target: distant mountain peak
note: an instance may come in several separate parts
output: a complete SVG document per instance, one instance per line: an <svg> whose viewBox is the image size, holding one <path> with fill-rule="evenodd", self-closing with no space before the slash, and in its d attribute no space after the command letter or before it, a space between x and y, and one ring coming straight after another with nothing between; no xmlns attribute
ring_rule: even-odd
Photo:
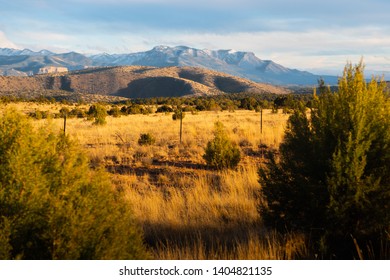
<svg viewBox="0 0 390 280"><path fill-rule="evenodd" d="M41 51L37 52L43 55L50 55L54 54L54 53L48 50L44 49L43 50L39 50Z"/></svg>
<svg viewBox="0 0 390 280"><path fill-rule="evenodd" d="M0 55L9 56L18 56L22 55L33 56L38 56L42 55L42 56L47 55L51 55L55 53L53 53L47 50L42 50L37 52L33 51L30 49L26 48L22 50L18 49L8 48L0 48Z"/></svg>
<svg viewBox="0 0 390 280"><path fill-rule="evenodd" d="M168 47L170 46L160 45L159 46L155 46L152 50L153 51L165 51L172 48Z"/></svg>
<svg viewBox="0 0 390 280"><path fill-rule="evenodd" d="M172 47L164 45L159 45L147 51L134 53L122 54L109 54L105 53L87 56L75 52L71 52L64 54L56 54L46 50L35 52L28 49L23 50L7 49L0 49L0 56L7 56L11 57L0 62L0 72L7 73L31 72L37 73L38 69L47 66L68 67L70 70L81 69L92 66L118 66L133 65L158 67L179 66L179 67L188 66L205 68L226 73L232 75L245 78L258 82L268 83L282 85L290 84L293 85L316 85L319 76L303 71L287 68L270 60L263 60L257 57L253 52L237 51L233 49L210 50L206 49L198 49L185 46L176 46ZM337 83L337 77L323 76L328 83ZM16 56L25 56L25 59L16 58ZM9 71L12 69L16 71Z"/></svg>

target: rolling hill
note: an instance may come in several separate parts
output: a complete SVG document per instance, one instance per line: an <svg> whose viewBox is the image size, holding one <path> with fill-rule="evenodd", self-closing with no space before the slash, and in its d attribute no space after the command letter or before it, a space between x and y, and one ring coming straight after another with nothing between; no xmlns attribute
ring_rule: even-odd
<svg viewBox="0 0 390 280"><path fill-rule="evenodd" d="M262 93L285 94L289 92L287 89L280 87L254 82L247 79L240 78L219 72L195 67L167 67L133 66L121 67L102 67L70 72L65 74L50 74L38 75L27 77L10 77L0 76L0 93L6 94L11 92L22 93L33 93L42 94L42 92L59 90L71 93L86 94L90 93L102 95L118 96L127 98L154 97L166 97L196 95L199 96L246 92L247 93Z"/></svg>

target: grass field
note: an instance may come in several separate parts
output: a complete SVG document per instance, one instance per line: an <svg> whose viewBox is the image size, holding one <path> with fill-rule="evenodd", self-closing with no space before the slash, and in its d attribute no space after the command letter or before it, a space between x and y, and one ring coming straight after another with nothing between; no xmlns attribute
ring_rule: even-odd
<svg viewBox="0 0 390 280"><path fill-rule="evenodd" d="M258 193L261 187L258 181L258 169L264 160L266 151L276 150L281 142L288 115L264 110L263 115L263 132L260 134L260 114L253 111L187 113L183 121L183 141L179 144L179 121L172 121L172 114L129 115L116 118L106 117L107 125L97 126L85 119L67 119L66 133L83 147L90 157L92 166L105 168L110 172L113 184L126 198L133 209L134 214L144 231L145 240L156 259L291 259L308 257L306 241L303 236L295 234L281 236L264 228L257 209L259 200ZM202 158L207 142L213 138L214 124L217 120L222 122L226 128L230 139L240 147L242 159L236 170L217 171L209 169ZM30 112L36 109L57 112L63 105L39 105L27 103L21 103L14 105L19 111ZM63 129L63 119L35 120L36 127L49 124L59 131ZM151 133L156 140L152 146L139 146L138 141L141 133Z"/></svg>

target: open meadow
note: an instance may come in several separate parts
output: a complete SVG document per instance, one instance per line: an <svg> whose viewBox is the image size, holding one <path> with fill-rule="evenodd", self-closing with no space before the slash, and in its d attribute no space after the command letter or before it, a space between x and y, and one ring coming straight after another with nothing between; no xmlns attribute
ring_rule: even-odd
<svg viewBox="0 0 390 280"><path fill-rule="evenodd" d="M66 134L84 148L90 159L90 164L95 168L103 167L109 172L112 183L119 193L123 194L131 207L136 220L142 227L145 241L154 258L159 259L288 259L309 257L304 237L297 235L281 235L265 229L258 211L259 191L261 187L259 183L258 170L270 151L276 151L282 140L288 115L281 112L273 113L269 110L263 110L263 128L260 132L260 113L254 111L238 110L233 112L223 111L213 111L192 113L187 112L183 120L183 130L182 143L179 142L180 122L172 120L172 113L154 113L146 115L132 115L116 117L107 116L105 126L93 125L91 121L84 118L67 118ZM207 143L213 138L214 124L217 120L225 126L229 138L240 148L241 160L237 168L230 170L214 170L208 167L203 157ZM33 112L37 109L54 113L63 108L63 104L50 104L19 103L6 105L24 113ZM34 126L39 127L49 125L59 132L63 130L63 118L51 119L34 120ZM151 145L142 146L137 143L142 133L150 133L156 141ZM75 106L68 105L69 110Z"/></svg>

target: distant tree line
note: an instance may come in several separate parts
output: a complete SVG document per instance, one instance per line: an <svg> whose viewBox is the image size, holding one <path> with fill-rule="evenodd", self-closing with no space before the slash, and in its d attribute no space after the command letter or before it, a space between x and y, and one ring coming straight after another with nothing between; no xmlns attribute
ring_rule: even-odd
<svg viewBox="0 0 390 280"><path fill-rule="evenodd" d="M98 103L106 110L106 114L110 116L117 117L136 114L167 113L175 112L179 108L184 112L217 111L254 110L259 111L262 109L271 109L275 111L282 108L284 112L289 112L300 104L310 107L312 100L312 95L304 95L294 94L286 95L264 94L226 94L226 95L203 97L183 97L131 99L124 102L106 103ZM77 105L71 110L66 109L66 114L67 118L88 118L92 119L96 108L96 104L90 105L89 109L81 108L86 104L82 102L72 103L66 100L58 101L65 106ZM58 102L53 98L48 99L42 96L38 98L27 100L10 96L1 96L0 103L23 102L36 102L46 104ZM57 118L62 118L64 112L52 113L38 109L29 113L29 116L36 119Z"/></svg>
<svg viewBox="0 0 390 280"><path fill-rule="evenodd" d="M239 94L226 94L215 96L205 96L183 97L169 97L138 99L132 99L131 102L136 104L145 105L164 105L177 106L179 105L192 107L198 111L227 110L245 109L250 110L254 110L259 107L266 109L270 109L277 106L278 108L294 106L293 103L298 102L302 102L306 103L310 102L312 98L311 94L304 95L300 94L279 95L273 94L259 94L241 93Z"/></svg>

